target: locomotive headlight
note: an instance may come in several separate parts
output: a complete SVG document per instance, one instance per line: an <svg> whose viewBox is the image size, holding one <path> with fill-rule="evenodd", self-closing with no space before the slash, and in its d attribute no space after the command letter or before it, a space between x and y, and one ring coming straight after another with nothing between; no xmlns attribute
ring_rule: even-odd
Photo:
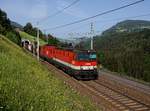
<svg viewBox="0 0 150 111"><path fill-rule="evenodd" d="M75 61L73 59L72 64L75 64Z"/></svg>
<svg viewBox="0 0 150 111"><path fill-rule="evenodd" d="M94 69L97 69L97 66L94 66Z"/></svg>
<svg viewBox="0 0 150 111"><path fill-rule="evenodd" d="M97 66L94 66L94 68L97 68Z"/></svg>
<svg viewBox="0 0 150 111"><path fill-rule="evenodd" d="M90 66L92 64L90 63L86 63L84 64Z"/></svg>
<svg viewBox="0 0 150 111"><path fill-rule="evenodd" d="M47 56L49 53L47 50L46 52Z"/></svg>

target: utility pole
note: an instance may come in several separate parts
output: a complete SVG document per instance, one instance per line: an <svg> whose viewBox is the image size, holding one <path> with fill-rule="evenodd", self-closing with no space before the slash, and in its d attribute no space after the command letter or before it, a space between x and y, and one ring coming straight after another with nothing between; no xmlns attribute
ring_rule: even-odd
<svg viewBox="0 0 150 111"><path fill-rule="evenodd" d="M68 36L72 39L74 39L74 34L72 33L68 33ZM73 45L74 47L75 45L75 41L71 41Z"/></svg>
<svg viewBox="0 0 150 111"><path fill-rule="evenodd" d="M93 25L93 21L91 24L91 32L90 37L91 35L90 39L91 37L91 50L93 50L93 38L94 32Z"/></svg>
<svg viewBox="0 0 150 111"><path fill-rule="evenodd" d="M39 27L38 29L39 22L37 22L37 59L39 62Z"/></svg>

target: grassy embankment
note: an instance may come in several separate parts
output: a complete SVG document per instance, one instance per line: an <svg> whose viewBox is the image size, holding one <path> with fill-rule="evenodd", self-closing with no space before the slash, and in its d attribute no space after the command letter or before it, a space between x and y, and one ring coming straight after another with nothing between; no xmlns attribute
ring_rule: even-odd
<svg viewBox="0 0 150 111"><path fill-rule="evenodd" d="M1 36L0 37L0 111L54 111L95 111L96 109L90 102L86 97L82 97L74 92L60 80L59 80L50 72L43 66L36 61L36 59L27 54L19 47L5 38Z"/></svg>
<svg viewBox="0 0 150 111"><path fill-rule="evenodd" d="M21 38L26 39L27 39L33 42L34 41L36 41L36 37L30 35L25 32L21 31L19 31L19 33L21 37ZM43 40L41 39L40 39L39 38L40 45L43 45L47 43Z"/></svg>

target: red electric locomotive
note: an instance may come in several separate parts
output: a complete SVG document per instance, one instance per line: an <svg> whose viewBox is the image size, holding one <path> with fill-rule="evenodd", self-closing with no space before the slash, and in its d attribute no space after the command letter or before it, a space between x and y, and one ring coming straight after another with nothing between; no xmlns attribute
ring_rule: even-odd
<svg viewBox="0 0 150 111"><path fill-rule="evenodd" d="M97 67L96 52L94 51L80 51L69 49L61 49L54 46L46 45L40 47L40 57L52 63L66 72L70 75L73 76L78 79L97 79L98 76Z"/></svg>

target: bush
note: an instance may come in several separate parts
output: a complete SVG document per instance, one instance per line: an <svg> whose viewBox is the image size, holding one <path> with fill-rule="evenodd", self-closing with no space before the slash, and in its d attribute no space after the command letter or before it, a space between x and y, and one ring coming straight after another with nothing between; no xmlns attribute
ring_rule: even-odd
<svg viewBox="0 0 150 111"><path fill-rule="evenodd" d="M8 32L6 35L7 38L17 44L20 45L21 41L21 39L20 35L16 32Z"/></svg>

